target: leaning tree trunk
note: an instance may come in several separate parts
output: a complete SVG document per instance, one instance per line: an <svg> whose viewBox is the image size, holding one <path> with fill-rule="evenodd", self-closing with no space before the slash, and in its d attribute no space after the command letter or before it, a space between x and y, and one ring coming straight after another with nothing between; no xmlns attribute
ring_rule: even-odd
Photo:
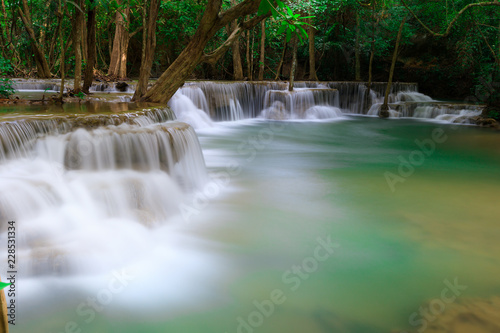
<svg viewBox="0 0 500 333"><path fill-rule="evenodd" d="M292 64L289 82L289 91L293 91L294 85L295 76L297 64L297 58L298 40L297 35L294 35L293 39L292 37L293 51Z"/></svg>
<svg viewBox="0 0 500 333"><path fill-rule="evenodd" d="M96 4L93 0L89 0L89 3L87 13L87 61L85 71L83 90L85 93L89 93L89 88L91 87L94 75L94 68L96 61L96 7L95 9Z"/></svg>
<svg viewBox="0 0 500 333"><path fill-rule="evenodd" d="M397 37L390 70L389 78L386 89L383 104L380 109L379 113L379 117L384 118L390 117L389 116L388 98L392 85L393 75L396 62L398 55L398 51L401 39L402 33L403 28L407 17L404 17L400 25Z"/></svg>
<svg viewBox="0 0 500 333"><path fill-rule="evenodd" d="M260 2L259 0L246 0L234 6L219 14L222 4L222 0L209 0L200 23L193 37L186 47L176 59L161 76L152 88L150 88L141 100L145 101L166 103L174 94L177 90L185 81L200 62L206 45L216 32L237 18L245 16L257 12Z"/></svg>
<svg viewBox="0 0 500 333"><path fill-rule="evenodd" d="M129 41L129 31L128 33L130 7L128 6L124 8L123 12L118 11L117 9L115 21L116 22L115 33L108 75L114 76L118 78L125 78L127 75L126 67L127 57L127 53Z"/></svg>
<svg viewBox="0 0 500 333"><path fill-rule="evenodd" d="M83 1L79 0L77 4L78 4L79 8L75 7L75 11L73 33L73 45L75 57L75 63L74 86L74 92L78 94L81 90L81 85L82 63L82 34L83 14L80 9L81 9L83 5ZM64 64L63 60L60 64Z"/></svg>
<svg viewBox="0 0 500 333"><path fill-rule="evenodd" d="M33 50L35 58L35 62L38 70L37 75L41 78L50 78L51 76L50 69L41 45L39 43L36 37L33 27L28 5L27 0L22 0L22 8L18 6L18 12L25 27L25 29L28 34Z"/></svg>
<svg viewBox="0 0 500 333"><path fill-rule="evenodd" d="M150 0L149 11L146 11L146 5L149 0L145 0L143 15L143 27L144 25L143 37L142 54L140 71L138 84L132 100L138 100L146 93L151 70L154 58L154 54L156 46L156 22L160 7L161 0Z"/></svg>
<svg viewBox="0 0 500 333"><path fill-rule="evenodd" d="M318 80L318 79L316 71L316 61L315 57L316 53L315 44L315 29L312 25L313 24L312 17L309 21L310 25L311 24L308 28L309 53L309 68L310 66L309 75L309 80L319 81Z"/></svg>

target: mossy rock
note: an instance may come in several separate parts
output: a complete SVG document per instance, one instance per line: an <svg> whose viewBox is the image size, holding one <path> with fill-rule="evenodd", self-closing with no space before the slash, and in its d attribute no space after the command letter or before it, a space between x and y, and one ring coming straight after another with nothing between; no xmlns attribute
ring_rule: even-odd
<svg viewBox="0 0 500 333"><path fill-rule="evenodd" d="M500 107L496 106L492 106L490 105L486 107L485 107L482 112L481 117L486 118L491 118L495 120L500 121Z"/></svg>

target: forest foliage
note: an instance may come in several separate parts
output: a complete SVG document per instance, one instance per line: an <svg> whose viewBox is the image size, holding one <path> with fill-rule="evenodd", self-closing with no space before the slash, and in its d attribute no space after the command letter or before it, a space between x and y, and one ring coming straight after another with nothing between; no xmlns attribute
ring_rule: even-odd
<svg viewBox="0 0 500 333"><path fill-rule="evenodd" d="M458 15L467 5L482 2L467 0L421 1L417 0L344 0L274 1L262 0L260 14L271 9L274 15L239 36L238 41L244 79L256 79L261 69L263 79L288 80L292 71L293 45L292 36L295 32L298 37L296 79L310 79L312 56L315 73L320 80L368 80L370 58L373 52L373 81L386 81L400 23L406 17L393 80L418 82L422 91L437 97L474 100L482 102L498 98L500 57L500 6L490 5L473 7ZM131 78L137 77L141 66L145 11L151 0L1 0L0 45L0 73L2 77L40 77L40 60L36 56L37 44L45 59L51 75L58 78L61 74L61 54L64 54L64 70L69 77L74 76L78 61L85 70L88 51L86 21L90 8L96 10L96 70L103 75L110 72L116 47L117 24L125 31L124 39L119 41L125 55L126 77ZM151 72L152 77L159 77L186 47L194 35L209 1L205 0L161 0L156 27L156 44ZM206 79L229 80L234 78L234 49L229 49L215 62L201 62L191 74L190 79ZM215 50L230 36L231 28L219 30L206 46L205 54ZM224 0L221 8L226 9L242 1ZM454 23L445 37L434 36L430 31L437 34L446 32L450 23ZM81 12L83 20L75 20ZM80 58L75 51L77 47L80 52ZM262 39L262 27L266 28ZM77 30L82 34L78 40ZM308 39L311 32L315 35Z"/></svg>

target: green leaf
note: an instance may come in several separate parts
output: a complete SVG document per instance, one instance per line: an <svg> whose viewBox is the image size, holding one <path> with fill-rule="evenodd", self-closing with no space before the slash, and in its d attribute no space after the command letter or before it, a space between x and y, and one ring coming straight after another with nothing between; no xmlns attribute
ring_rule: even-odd
<svg viewBox="0 0 500 333"><path fill-rule="evenodd" d="M287 25L283 25L278 29L277 34L282 34L288 27Z"/></svg>
<svg viewBox="0 0 500 333"><path fill-rule="evenodd" d="M270 11L273 7L269 0L261 0L258 11L258 15L263 15Z"/></svg>
<svg viewBox="0 0 500 333"><path fill-rule="evenodd" d="M0 290L1 290L10 285L12 283L8 283L0 282Z"/></svg>
<svg viewBox="0 0 500 333"><path fill-rule="evenodd" d="M302 35L303 34L307 39L308 36L306 30L299 26L298 29Z"/></svg>
<svg viewBox="0 0 500 333"><path fill-rule="evenodd" d="M278 14L275 8L270 1L272 0L261 0L258 11L258 15L264 15L271 11L274 17L275 15L275 18Z"/></svg>
<svg viewBox="0 0 500 333"><path fill-rule="evenodd" d="M286 35L286 40L288 43L291 39L291 31L288 29L287 28Z"/></svg>

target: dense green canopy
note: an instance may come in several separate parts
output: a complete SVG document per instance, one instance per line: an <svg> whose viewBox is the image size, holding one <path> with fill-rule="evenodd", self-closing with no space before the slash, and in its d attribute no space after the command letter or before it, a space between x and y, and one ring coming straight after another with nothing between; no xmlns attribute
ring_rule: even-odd
<svg viewBox="0 0 500 333"><path fill-rule="evenodd" d="M500 44L500 7L498 3L467 0L428 1L406 0L371 0L323 0L272 2L265 2L259 13L252 12L251 18L262 13L262 8L272 9L273 15L262 24L255 24L242 30L235 40L238 49L227 47L217 57L203 58L189 76L194 79L218 79L230 80L238 77L235 65L242 66L243 78L256 79L259 75L265 79L290 79L293 58L293 32L298 32L296 79L343 80L368 80L370 57L373 51L372 81L387 81L398 28L403 18L406 17L394 75L394 81L414 81L420 83L420 89L437 97L461 99L469 95L482 102L498 99ZM96 61L94 74L109 75L114 79L138 77L142 59L150 0L75 0L2 0L0 72L2 77L44 77L61 75L61 54L63 52L66 76L83 75L89 54L87 18L92 9L96 14ZM164 0L160 2L156 26L156 43L151 71L151 77L159 77L183 51L194 36L205 10L214 1L192 0ZM235 25L228 24L225 28L218 30L205 47L205 54L218 49L232 33ZM221 12L240 3L253 1L224 0ZM251 17L238 18L239 24ZM265 25L265 36L261 35Z"/></svg>

